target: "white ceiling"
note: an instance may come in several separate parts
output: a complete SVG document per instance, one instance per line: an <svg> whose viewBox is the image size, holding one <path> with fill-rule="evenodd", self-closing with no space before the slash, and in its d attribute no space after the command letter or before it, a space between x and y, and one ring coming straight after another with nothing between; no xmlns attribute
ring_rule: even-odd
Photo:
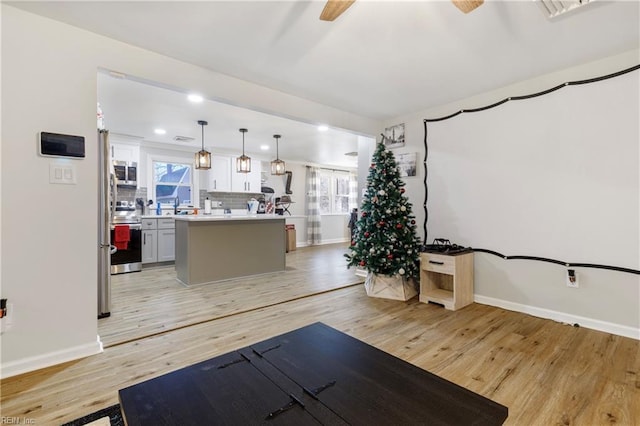
<svg viewBox="0 0 640 426"><path fill-rule="evenodd" d="M374 119L385 120L451 102L543 74L617 54L640 47L640 2L636 0L611 2L596 1L554 20L549 20L535 1L505 1L489 0L468 15L462 13L448 1L390 1L358 0L333 23L318 20L324 1L139 1L7 2L21 8L209 69ZM255 117L250 121L228 119L234 124L225 129L210 125L205 140L215 146L226 139L241 141L237 128L248 127L247 143L257 143L277 132L282 132L281 153L298 137L296 128L279 130L274 118L271 126ZM218 120L211 116L181 116L174 128L186 134L191 120L194 127L187 136L200 136L197 119ZM144 109L135 116L150 125L153 121ZM127 123L123 132L138 132L134 123ZM108 122L117 123L116 113L109 112ZM309 139L318 136L308 128ZM347 148L338 150L343 158Z"/></svg>
<svg viewBox="0 0 640 426"><path fill-rule="evenodd" d="M276 146L274 134L280 134L279 147L279 157L284 160L338 167L357 168L357 158L344 154L358 151L358 135L332 129L321 132L316 126L223 103L207 100L201 103L193 103L188 100L188 93L168 89L126 78L115 78L106 72L98 74L98 99L104 115L104 123L114 140L158 142L192 147L193 152L199 150L202 144L202 128L196 121L203 120L209 122L204 128L204 145L210 151L229 153L238 157L242 149L242 135L238 129L246 127L245 150L248 155L258 159L272 160L276 157ZM191 142L174 142L174 136L184 136L194 138ZM153 132L159 127L168 133L159 136ZM268 150L262 150L260 146L267 146Z"/></svg>

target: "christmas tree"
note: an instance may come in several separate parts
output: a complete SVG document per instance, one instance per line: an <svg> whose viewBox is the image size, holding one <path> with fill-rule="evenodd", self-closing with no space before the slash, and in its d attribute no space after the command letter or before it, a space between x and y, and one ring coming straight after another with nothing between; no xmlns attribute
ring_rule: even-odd
<svg viewBox="0 0 640 426"><path fill-rule="evenodd" d="M393 153L385 148L384 144L381 140L374 153L367 180L367 186L361 209L361 215L356 224L352 238L350 249L350 254L346 254L348 266L357 266L375 274L391 276L398 275L409 277L417 277L419 273L418 263L420 243L416 233L416 222L411 210L412 206L405 194L404 183L400 178L399 171Z"/></svg>

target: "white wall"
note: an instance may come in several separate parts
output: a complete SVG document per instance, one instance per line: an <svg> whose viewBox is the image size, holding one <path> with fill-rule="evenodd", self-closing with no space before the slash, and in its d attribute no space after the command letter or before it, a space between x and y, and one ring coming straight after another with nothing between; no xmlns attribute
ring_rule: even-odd
<svg viewBox="0 0 640 426"><path fill-rule="evenodd" d="M97 70L102 67L171 86L194 90L209 98L227 99L235 104L267 112L274 112L312 122L323 122L336 127L370 134L378 127L374 121L184 63L13 8L3 3L1 7L2 31L2 142L1 162L2 202L1 210L2 256L1 295L13 304L13 327L1 335L1 375L5 377L98 352L101 348L97 338L97 165L96 134ZM36 135L41 130L85 136L87 156L84 160L76 160L77 185L52 185L48 183L50 159L39 157L36 152ZM38 206L65 206L51 209L44 216ZM293 189L296 194L302 193L302 189Z"/></svg>
<svg viewBox="0 0 640 426"><path fill-rule="evenodd" d="M466 114L445 121L429 124L428 191L428 241L441 236L461 245L490 249L509 255L529 255L577 263L605 264L640 270L639 150L640 106L639 71L621 77L592 84L567 87L549 95L529 100L513 101L485 112ZM567 267L534 261L506 260L487 254L475 253L475 292L477 301L629 336L640 338L640 280L638 275L588 268L575 268L579 277L580 289L566 288ZM418 152L421 159L424 155L424 119L441 117L460 110L484 106L510 96L530 94L569 81L595 77L636 65L640 56L637 50L625 54L538 78L427 111L391 120L385 125L406 123L407 144L397 152ZM406 187L420 225L423 221L424 171L420 166L419 178L409 178Z"/></svg>

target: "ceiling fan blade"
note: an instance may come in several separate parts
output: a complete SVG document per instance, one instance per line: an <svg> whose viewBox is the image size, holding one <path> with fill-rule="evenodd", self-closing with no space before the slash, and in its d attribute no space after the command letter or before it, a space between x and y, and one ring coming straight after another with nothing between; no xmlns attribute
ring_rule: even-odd
<svg viewBox="0 0 640 426"><path fill-rule="evenodd" d="M339 17L341 14L353 4L355 0L328 0L320 16L320 20L327 21L332 21Z"/></svg>
<svg viewBox="0 0 640 426"><path fill-rule="evenodd" d="M460 10L466 14L472 11L484 3L484 0L452 0L453 4Z"/></svg>

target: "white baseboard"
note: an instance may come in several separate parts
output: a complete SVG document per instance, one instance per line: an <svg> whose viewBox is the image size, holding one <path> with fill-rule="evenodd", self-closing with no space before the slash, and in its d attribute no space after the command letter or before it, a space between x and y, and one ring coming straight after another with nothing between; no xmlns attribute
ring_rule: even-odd
<svg viewBox="0 0 640 426"><path fill-rule="evenodd" d="M321 241L320 245L331 244L342 243L346 243L350 241L348 239L340 238L335 238L337 239L333 239L323 240Z"/></svg>
<svg viewBox="0 0 640 426"><path fill-rule="evenodd" d="M347 243L351 240L342 238L337 238L339 239L335 239L321 240L321 241L318 245L323 245L341 243ZM296 247L305 247L312 246L307 242L303 242L297 241L296 243Z"/></svg>
<svg viewBox="0 0 640 426"><path fill-rule="evenodd" d="M98 335L96 342L87 344L49 353L2 364L0 367L0 378L3 379L25 373L48 367L66 362L71 361L93 355L103 352L103 345Z"/></svg>
<svg viewBox="0 0 640 426"><path fill-rule="evenodd" d="M478 303L502 308L508 310L529 314L538 317L552 320L573 325L576 324L583 327L634 339L640 340L640 328L635 328L627 326L603 321L538 307L526 305L504 300L475 294L474 301Z"/></svg>

